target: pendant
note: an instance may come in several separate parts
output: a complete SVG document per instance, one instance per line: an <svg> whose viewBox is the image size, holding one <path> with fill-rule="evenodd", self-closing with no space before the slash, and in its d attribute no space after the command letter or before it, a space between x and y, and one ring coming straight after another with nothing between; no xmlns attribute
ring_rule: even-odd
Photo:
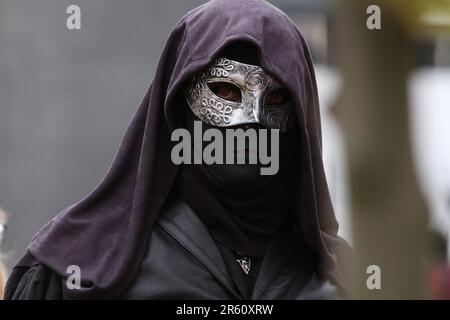
<svg viewBox="0 0 450 320"><path fill-rule="evenodd" d="M239 263L243 272L247 275L249 274L251 266L251 259L247 257L242 256L241 258L235 260Z"/></svg>

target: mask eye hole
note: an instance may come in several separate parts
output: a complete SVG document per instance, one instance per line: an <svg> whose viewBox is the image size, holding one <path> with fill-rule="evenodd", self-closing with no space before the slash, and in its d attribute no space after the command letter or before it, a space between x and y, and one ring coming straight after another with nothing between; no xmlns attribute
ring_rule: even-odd
<svg viewBox="0 0 450 320"><path fill-rule="evenodd" d="M212 83L208 83L209 88L214 94L223 99L226 100L233 102L241 102L242 100L242 95L240 89L235 85L230 83L224 82L216 82Z"/></svg>
<svg viewBox="0 0 450 320"><path fill-rule="evenodd" d="M273 106L286 104L292 100L292 98L289 91L285 88L279 88L275 90L274 90L267 95L266 98L266 104L269 106Z"/></svg>

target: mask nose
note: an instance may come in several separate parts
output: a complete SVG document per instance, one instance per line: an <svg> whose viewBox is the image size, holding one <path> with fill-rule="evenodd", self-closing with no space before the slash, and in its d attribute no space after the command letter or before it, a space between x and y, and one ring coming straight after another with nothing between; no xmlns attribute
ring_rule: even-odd
<svg viewBox="0 0 450 320"><path fill-rule="evenodd" d="M255 111L254 113L255 105L253 99L253 98L246 97L242 104L243 108L243 113L242 117L246 119L246 121L251 122L257 121L257 117L255 117Z"/></svg>
<svg viewBox="0 0 450 320"><path fill-rule="evenodd" d="M243 124L242 125L241 127L246 130L252 128L257 130L258 129L263 128L263 127L260 122L260 110L261 105L259 102L257 97L252 97L252 98L248 100L251 103L247 103L245 109L245 118L246 118L248 122Z"/></svg>
<svg viewBox="0 0 450 320"><path fill-rule="evenodd" d="M262 103L260 98L259 97L255 97L253 102L252 105L253 115L256 123L261 124L262 124L263 108L263 103Z"/></svg>
<svg viewBox="0 0 450 320"><path fill-rule="evenodd" d="M260 120L261 119L263 114L262 105L257 97L254 98L253 97L251 103L247 104L246 113L246 118L248 119L248 123L244 123L241 127L245 129L246 130L251 128L256 130L261 129L266 127L263 124Z"/></svg>

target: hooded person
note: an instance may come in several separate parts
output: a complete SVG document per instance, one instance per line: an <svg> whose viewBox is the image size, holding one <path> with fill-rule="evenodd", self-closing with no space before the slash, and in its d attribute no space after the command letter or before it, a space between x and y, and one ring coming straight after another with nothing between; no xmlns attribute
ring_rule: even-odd
<svg viewBox="0 0 450 320"><path fill-rule="evenodd" d="M346 273L349 248L345 241L337 236L338 225L334 216L322 163L320 117L314 70L307 44L293 22L279 9L262 0L212 0L186 14L176 25L165 45L154 79L131 121L112 164L100 184L85 198L61 212L34 236L25 254L14 267L5 292L6 299L324 299L345 296L348 288ZM205 154L208 144L222 137L225 145L237 136L226 135L229 129L246 133L251 131L257 134L260 149L280 157L273 173L261 174L267 166L257 153L258 162L180 162L174 160L181 136L204 139L177 154L188 160ZM254 151L248 135L243 150L217 148L209 155L224 155L249 160Z"/></svg>

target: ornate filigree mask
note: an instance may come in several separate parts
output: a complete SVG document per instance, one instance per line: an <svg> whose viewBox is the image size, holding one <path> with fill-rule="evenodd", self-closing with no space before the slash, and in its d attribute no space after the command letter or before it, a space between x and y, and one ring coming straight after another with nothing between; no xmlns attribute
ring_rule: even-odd
<svg viewBox="0 0 450 320"><path fill-rule="evenodd" d="M184 89L185 97L189 106L193 112L201 121L217 127L227 127L245 124L258 123L270 129L278 129L282 132L288 131L292 124L293 103L290 94L286 88L258 66L246 64L224 58L218 58L207 70L196 75Z"/></svg>

